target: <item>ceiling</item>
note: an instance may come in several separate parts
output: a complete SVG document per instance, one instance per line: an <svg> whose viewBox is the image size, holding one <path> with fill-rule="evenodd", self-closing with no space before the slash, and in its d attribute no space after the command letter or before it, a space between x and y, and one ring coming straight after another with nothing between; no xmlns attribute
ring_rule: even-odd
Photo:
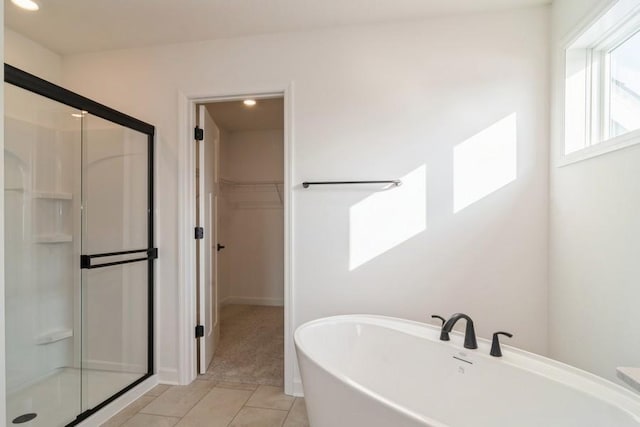
<svg viewBox="0 0 640 427"><path fill-rule="evenodd" d="M40 6L39 12L27 12L17 8L9 0L5 0L5 25L60 54L66 54L233 37L282 32L300 31L349 25L416 19L454 14L496 10L547 4L552 0L36 0Z"/></svg>
<svg viewBox="0 0 640 427"><path fill-rule="evenodd" d="M242 101L231 101L206 104L207 109L219 128L230 132L239 131L284 129L284 109L283 98L275 98L273 99L257 99L256 105L251 107L245 106Z"/></svg>

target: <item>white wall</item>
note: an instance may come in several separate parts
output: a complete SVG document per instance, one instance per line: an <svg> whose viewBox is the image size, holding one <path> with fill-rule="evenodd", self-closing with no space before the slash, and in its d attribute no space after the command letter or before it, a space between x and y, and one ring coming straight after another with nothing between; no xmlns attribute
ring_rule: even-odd
<svg viewBox="0 0 640 427"><path fill-rule="evenodd" d="M637 366L640 355L640 343L635 326L639 321L637 303L640 299L638 280L640 273L637 255L640 251L640 224L638 217L640 194L640 147L636 146L561 167L551 166L550 241L550 292L549 296L550 324L550 356L615 381L616 366ZM553 108L552 149L558 153L563 145L561 84L563 76L560 42L590 15L612 2L599 0L556 0L553 5L554 103Z"/></svg>
<svg viewBox="0 0 640 427"><path fill-rule="evenodd" d="M279 305L283 305L284 291L284 216L278 191L282 192L282 185L222 185L222 195L225 201L221 206L221 227L224 231L225 239L220 241L227 247L218 254L222 275L220 293L222 302ZM284 134L282 130L232 131L221 142L221 168L222 178L235 182L284 182Z"/></svg>
<svg viewBox="0 0 640 427"><path fill-rule="evenodd" d="M222 151L221 177L232 180L243 181L282 181L284 177L284 153L283 148L284 134L283 130L272 130L240 131L230 132L221 146Z"/></svg>
<svg viewBox="0 0 640 427"><path fill-rule="evenodd" d="M158 264L159 368L168 376L177 369L178 281L178 192L178 94L233 94L265 88L284 87L294 80L293 108L294 258L294 325L321 316L342 313L367 312L424 320L432 313L447 315L460 310L474 316L480 336L487 337L497 329L515 332L514 345L545 354L547 347L547 282L548 122L548 7L506 12L292 34L284 34L78 55L65 58L63 66L64 84L71 89L157 125L157 240L161 255ZM514 113L517 117L517 180L453 215L453 147ZM350 226L350 208L375 193L363 188L303 190L299 184L306 179L374 179L402 177L416 170L409 190L367 200L360 208L382 203L384 209L373 209L368 216L376 220L372 235L381 227L392 243L397 228L401 241L360 267L350 270ZM427 228L410 237L403 228L406 216L422 215L426 195ZM423 201L417 208L392 212L396 203ZM393 200L408 194L418 196L409 200ZM384 210L392 213L381 218L375 216Z"/></svg>
<svg viewBox="0 0 640 427"><path fill-rule="evenodd" d="M219 243L225 245L231 237L230 229L229 225L232 219L232 204L219 192L218 203L218 220L217 239ZM218 253L218 273L217 277L218 283L218 302L225 303L231 295L230 288L231 276L231 272L226 249ZM225 147L225 143L229 137L229 133L223 129L219 129L220 133L219 154L220 157L224 156ZM222 164L220 164L220 174L222 174ZM220 191L222 188L221 186L217 189Z"/></svg>
<svg viewBox="0 0 640 427"><path fill-rule="evenodd" d="M4 56L5 62L16 67L42 78L57 84L61 81L62 69L62 57L56 53L50 50L22 35L4 26Z"/></svg>

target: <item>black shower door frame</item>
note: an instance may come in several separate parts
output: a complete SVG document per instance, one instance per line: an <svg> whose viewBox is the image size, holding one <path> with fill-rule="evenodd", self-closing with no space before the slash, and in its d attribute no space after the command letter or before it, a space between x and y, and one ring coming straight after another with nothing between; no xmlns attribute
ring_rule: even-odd
<svg viewBox="0 0 640 427"><path fill-rule="evenodd" d="M4 68L4 81L13 85L96 116L147 135L148 142L147 159L148 174L147 181L148 212L147 217L148 237L147 248L137 250L87 255L81 255L81 269L91 269L126 263L147 261L148 265L148 296L147 371L145 375L97 405L79 414L68 426L75 426L133 388L143 382L154 374L154 259L158 257L158 252L154 245L154 144L155 130L154 126L87 98L5 63ZM118 262L98 264L92 264L91 259L117 255L125 255L135 253L145 254L144 257Z"/></svg>

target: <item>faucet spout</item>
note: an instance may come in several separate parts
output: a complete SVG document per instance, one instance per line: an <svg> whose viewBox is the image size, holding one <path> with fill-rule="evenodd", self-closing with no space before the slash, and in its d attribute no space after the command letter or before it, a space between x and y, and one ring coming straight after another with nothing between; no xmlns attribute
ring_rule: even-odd
<svg viewBox="0 0 640 427"><path fill-rule="evenodd" d="M444 324L442 328L442 332L450 333L455 325L460 319L464 319L466 323L464 347L468 349L478 349L474 326L472 319L468 315L461 313L456 313Z"/></svg>

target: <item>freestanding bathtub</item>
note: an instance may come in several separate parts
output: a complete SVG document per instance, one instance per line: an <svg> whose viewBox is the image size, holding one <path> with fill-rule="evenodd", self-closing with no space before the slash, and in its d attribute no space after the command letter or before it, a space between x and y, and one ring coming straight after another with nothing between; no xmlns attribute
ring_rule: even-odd
<svg viewBox="0 0 640 427"><path fill-rule="evenodd" d="M295 333L295 342L311 427L472 427L640 427L640 397L634 393L594 375L549 359L503 345L503 358L489 357L490 343L479 338L477 350L464 350L462 334L452 333L450 342L439 341L440 328L412 321L378 316L351 315L320 319L300 326Z"/></svg>

